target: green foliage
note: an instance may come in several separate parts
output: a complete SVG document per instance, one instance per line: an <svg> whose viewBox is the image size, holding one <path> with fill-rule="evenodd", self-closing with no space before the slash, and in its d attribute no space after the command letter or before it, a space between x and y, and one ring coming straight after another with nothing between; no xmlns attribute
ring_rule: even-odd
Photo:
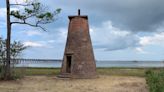
<svg viewBox="0 0 164 92"><path fill-rule="evenodd" d="M5 58L6 46L6 41L4 40L0 37L0 59L1 59Z"/></svg>
<svg viewBox="0 0 164 92"><path fill-rule="evenodd" d="M59 8L55 10L57 11L55 12L60 13L62 9L60 8Z"/></svg>
<svg viewBox="0 0 164 92"><path fill-rule="evenodd" d="M27 17L26 16L22 14L21 16L20 11L14 10L12 11L11 11L10 15L11 15L19 19L23 20Z"/></svg>
<svg viewBox="0 0 164 92"><path fill-rule="evenodd" d="M0 79L2 79L3 78L3 74L2 65L0 65Z"/></svg>
<svg viewBox="0 0 164 92"><path fill-rule="evenodd" d="M10 80L14 80L24 77L23 72L19 73L17 72L16 74L14 70L13 70L10 77ZM0 80L4 80L4 70L2 66L0 66Z"/></svg>
<svg viewBox="0 0 164 92"><path fill-rule="evenodd" d="M18 41L19 42L15 41L11 44L11 57L14 58L18 56L19 56L20 53L28 47L23 45L25 44L22 44L22 43Z"/></svg>
<svg viewBox="0 0 164 92"><path fill-rule="evenodd" d="M31 4L33 6L33 10L34 10L38 11L40 8L41 4L39 2L35 2Z"/></svg>
<svg viewBox="0 0 164 92"><path fill-rule="evenodd" d="M27 48L28 47L23 45L25 44L22 44L22 43L18 41L14 41L12 44L11 42L10 49L11 54L10 52L11 58L15 58L21 54L21 52ZM0 59L5 59L6 57L6 51L7 53L6 46L6 40L3 40L0 36Z"/></svg>
<svg viewBox="0 0 164 92"><path fill-rule="evenodd" d="M24 6L24 10L18 11L19 10L14 10L10 12L10 15L22 21L20 23L20 21L16 23L21 24L27 24L34 27L41 27L37 25L41 24L45 24L53 22L56 18L56 17L61 11L61 9L59 8L57 9L53 12L51 12L47 11L46 7L45 7L40 3L36 1L32 1L34 2L28 2L27 5ZM30 19L36 20L35 23L32 23L27 20Z"/></svg>
<svg viewBox="0 0 164 92"><path fill-rule="evenodd" d="M146 72L146 80L149 87L150 92L164 92L164 71L161 71L163 70L156 72L158 71L154 71L150 70Z"/></svg>
<svg viewBox="0 0 164 92"><path fill-rule="evenodd" d="M33 10L26 8L25 7L25 12L28 12L26 13L30 14L34 11Z"/></svg>
<svg viewBox="0 0 164 92"><path fill-rule="evenodd" d="M4 69L5 65L5 63L4 65L5 61L7 49L6 51L6 40L5 40L0 37L0 79L4 79L5 69L4 71L5 67ZM22 44L22 43L18 41L13 41L15 42L11 43L10 48L11 46L10 53L11 51L10 55L12 59L13 59L19 56L23 50L25 50L27 47ZM12 77L9 79L15 79L20 77L21 76L16 74L12 71L10 72L12 72L10 77Z"/></svg>

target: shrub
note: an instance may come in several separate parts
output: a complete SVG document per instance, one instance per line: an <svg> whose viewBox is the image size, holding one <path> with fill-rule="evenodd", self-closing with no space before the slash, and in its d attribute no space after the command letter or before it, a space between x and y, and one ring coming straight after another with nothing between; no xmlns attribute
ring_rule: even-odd
<svg viewBox="0 0 164 92"><path fill-rule="evenodd" d="M11 78L9 79L14 80L24 77L23 72L19 73L20 72L15 73L14 68L13 68L11 72ZM4 66L0 65L0 80L4 80ZM21 68L21 70L22 70L22 69Z"/></svg>
<svg viewBox="0 0 164 92"><path fill-rule="evenodd" d="M146 73L146 81L149 87L150 92L164 92L164 71L160 70L162 71L155 71L157 72L150 70L149 69Z"/></svg>
<svg viewBox="0 0 164 92"><path fill-rule="evenodd" d="M4 66L0 65L0 79L4 79L3 78L4 73L3 75L4 71L3 73L3 67Z"/></svg>

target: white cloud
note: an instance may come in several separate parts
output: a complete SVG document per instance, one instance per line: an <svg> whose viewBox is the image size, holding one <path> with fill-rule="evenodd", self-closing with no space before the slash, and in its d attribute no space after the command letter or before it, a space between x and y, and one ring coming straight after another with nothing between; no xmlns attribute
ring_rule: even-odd
<svg viewBox="0 0 164 92"><path fill-rule="evenodd" d="M54 40L50 40L46 42L50 43L54 43L56 41Z"/></svg>
<svg viewBox="0 0 164 92"><path fill-rule="evenodd" d="M107 22L102 23L102 25L98 27L92 26L90 30L91 35L93 44L95 48L103 50L110 51L121 50L129 48L134 50L142 54L145 54L152 53L144 49L148 46L153 45L164 46L164 32L161 32L153 33L153 35L148 35L144 36L139 34L133 33L131 31L125 30L121 30L121 29L114 26L113 25L111 21L107 21Z"/></svg>
<svg viewBox="0 0 164 92"><path fill-rule="evenodd" d="M10 3L15 4L20 4L24 3L28 1L33 1L31 0L10 0Z"/></svg>
<svg viewBox="0 0 164 92"><path fill-rule="evenodd" d="M42 33L36 30L32 30L34 31L24 31L24 33L28 36L37 36L35 35L41 36L42 34Z"/></svg>
<svg viewBox="0 0 164 92"><path fill-rule="evenodd" d="M23 43L25 46L36 47L44 47L44 44L43 44L36 42L31 41L27 41Z"/></svg>
<svg viewBox="0 0 164 92"><path fill-rule="evenodd" d="M66 40L68 29L64 27L62 28L50 29L53 30L53 31L46 32L44 36L43 37L44 39L53 40L54 40L53 43L55 41L56 44L62 44L60 43L64 44ZM55 30L55 31L54 32L54 30Z"/></svg>
<svg viewBox="0 0 164 92"><path fill-rule="evenodd" d="M54 43L53 45L54 41L55 40L50 40L46 41L25 41L23 44L26 46L32 47L36 47L39 48L37 47L42 48L54 48Z"/></svg>
<svg viewBox="0 0 164 92"><path fill-rule="evenodd" d="M140 53L145 54L149 53L145 51L143 51L145 50L141 47L136 47L135 50Z"/></svg>
<svg viewBox="0 0 164 92"><path fill-rule="evenodd" d="M119 50L129 48L134 48L138 46L139 39L137 35L133 34L129 31L125 30L122 30L113 26L111 21L106 21L108 22L104 22L100 27L91 27L91 35L93 43L95 48L101 49L104 48L106 50L110 51L115 50Z"/></svg>
<svg viewBox="0 0 164 92"><path fill-rule="evenodd" d="M59 28L58 31L59 29L59 34L62 39L65 39L67 36L67 29L65 28Z"/></svg>
<svg viewBox="0 0 164 92"><path fill-rule="evenodd" d="M151 45L151 44L156 45L164 45L164 32L159 32L161 33L157 33L152 36L145 36L140 38L140 42L139 42L142 46Z"/></svg>

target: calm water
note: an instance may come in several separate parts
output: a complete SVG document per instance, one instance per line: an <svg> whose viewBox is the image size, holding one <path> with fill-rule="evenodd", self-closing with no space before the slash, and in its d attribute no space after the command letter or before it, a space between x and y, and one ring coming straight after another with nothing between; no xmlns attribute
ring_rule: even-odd
<svg viewBox="0 0 164 92"><path fill-rule="evenodd" d="M97 61L96 64L97 67L135 67L139 68L142 67L140 68L145 67L164 67L164 62L156 61ZM28 62L15 65L18 67L43 67L54 68L61 67L61 63L63 62L57 62L52 61L48 62L34 63L28 63Z"/></svg>

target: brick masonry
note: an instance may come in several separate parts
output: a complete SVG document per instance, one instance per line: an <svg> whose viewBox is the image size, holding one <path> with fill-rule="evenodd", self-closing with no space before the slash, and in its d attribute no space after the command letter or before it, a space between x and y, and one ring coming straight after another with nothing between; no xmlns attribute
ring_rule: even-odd
<svg viewBox="0 0 164 92"><path fill-rule="evenodd" d="M90 37L89 31L88 18L87 16L83 16L79 15L77 16L68 16L69 20L69 25L67 39L64 55L62 65L61 72L59 76L60 77L78 78L96 78L96 66L93 49L92 47L92 43Z"/></svg>

